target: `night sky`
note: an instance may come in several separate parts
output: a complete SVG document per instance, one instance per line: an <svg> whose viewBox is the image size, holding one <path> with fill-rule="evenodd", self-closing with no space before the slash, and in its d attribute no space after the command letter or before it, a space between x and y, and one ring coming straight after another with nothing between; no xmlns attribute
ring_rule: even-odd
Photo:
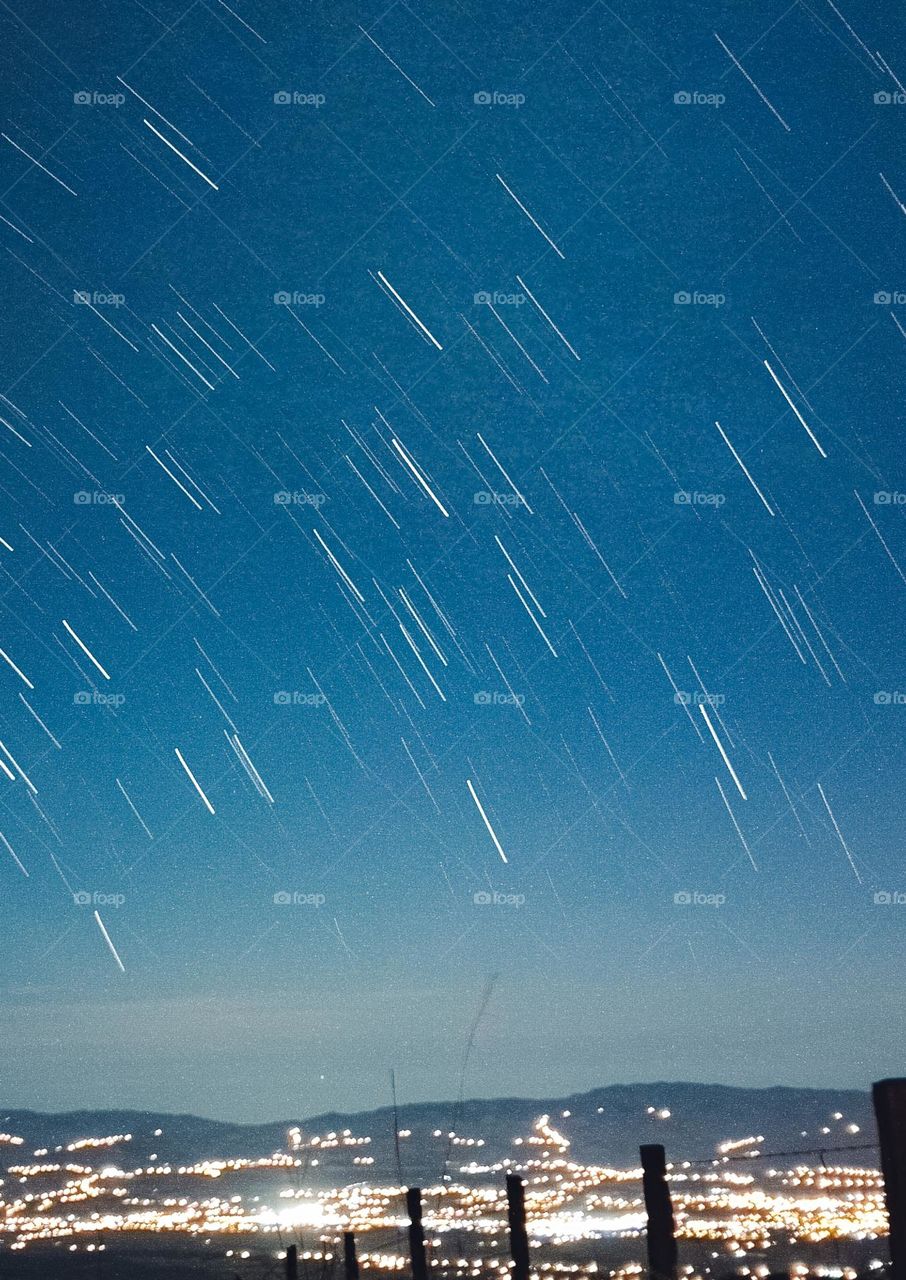
<svg viewBox="0 0 906 1280"><path fill-rule="evenodd" d="M47 1109L126 1105L259 1120L387 1103L391 1066L403 1101L455 1096L470 1028L483 1009L462 1082L466 1094L552 1094L618 1081L669 1079L852 1086L902 1071L906 550L902 393L906 354L906 20L894 4L660 0L290 4L277 0L122 0L65 6L1 1L0 235L4 306L0 310L0 579L2 1104Z"/></svg>

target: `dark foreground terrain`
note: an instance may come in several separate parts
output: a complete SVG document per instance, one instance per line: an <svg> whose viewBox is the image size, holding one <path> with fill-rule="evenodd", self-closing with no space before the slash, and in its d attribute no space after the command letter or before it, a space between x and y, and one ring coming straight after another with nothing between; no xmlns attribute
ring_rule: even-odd
<svg viewBox="0 0 906 1280"><path fill-rule="evenodd" d="M214 1240L211 1246L155 1239L111 1243L102 1254L66 1254L65 1248L41 1247L20 1255L0 1253L0 1275L5 1280L260 1280L284 1277L284 1262L277 1257L278 1243L249 1237L227 1242ZM622 1280L637 1280L632 1274L636 1266L644 1267L644 1244L641 1238L608 1240L557 1250L553 1267L541 1269L555 1257L543 1248L533 1250L532 1264L544 1275L567 1279L578 1265L580 1276L620 1276ZM877 1244L827 1242L809 1248L809 1280L819 1280L845 1267L851 1280L888 1280L888 1267L868 1269L879 1252ZM714 1259L711 1248L703 1243L681 1242L680 1260L710 1280L745 1280L744 1268L769 1261L757 1254L740 1264L726 1257ZM342 1267L334 1263L299 1261L300 1280L342 1280ZM802 1260L802 1250L773 1249L769 1262L773 1275ZM432 1268L432 1276L449 1280L475 1275L472 1271ZM364 1269L364 1277L390 1277L390 1271ZM498 1273L489 1269L481 1273L483 1280L497 1280ZM249 1258L224 1256L231 1246L237 1255L247 1249ZM391 1273L407 1279L407 1270ZM386 1241L391 1250L402 1242ZM886 1258L886 1246L879 1250Z"/></svg>

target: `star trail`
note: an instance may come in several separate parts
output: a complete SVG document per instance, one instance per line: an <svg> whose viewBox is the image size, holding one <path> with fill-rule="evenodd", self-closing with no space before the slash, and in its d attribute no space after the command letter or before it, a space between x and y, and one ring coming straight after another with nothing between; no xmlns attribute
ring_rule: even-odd
<svg viewBox="0 0 906 1280"><path fill-rule="evenodd" d="M407 1099L565 1091L622 1079L857 1086L901 1068L891 980L904 960L903 768L906 715L902 381L906 358L904 15L891 6L808 0L745 7L725 0L286 4L281 0L107 0L75 6L2 3L0 414L0 888L5 1106L152 1106L245 1120L385 1103L391 1066Z"/></svg>

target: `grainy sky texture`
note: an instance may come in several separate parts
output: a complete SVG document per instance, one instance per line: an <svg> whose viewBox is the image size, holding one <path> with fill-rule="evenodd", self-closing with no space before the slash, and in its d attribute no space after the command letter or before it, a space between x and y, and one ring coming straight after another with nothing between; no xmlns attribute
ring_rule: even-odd
<svg viewBox="0 0 906 1280"><path fill-rule="evenodd" d="M672 1079L854 1086L902 1069L899 1034L906 895L903 843L906 581L902 391L906 354L905 20L894 4L688 0L392 4L110 0L84 5L1 3L0 618L2 1101L41 1109L122 1104L256 1119L386 1102L391 1065L406 1100L454 1095L469 1029L496 974L464 1076L467 1094L547 1094L621 1080Z"/></svg>

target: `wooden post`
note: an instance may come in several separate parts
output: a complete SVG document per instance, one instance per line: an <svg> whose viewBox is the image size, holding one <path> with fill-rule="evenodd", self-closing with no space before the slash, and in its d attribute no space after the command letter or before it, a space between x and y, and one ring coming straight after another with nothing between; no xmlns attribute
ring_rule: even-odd
<svg viewBox="0 0 906 1280"><path fill-rule="evenodd" d="M344 1257L344 1280L359 1280L359 1267L356 1250L355 1236L352 1231L344 1231L343 1235Z"/></svg>
<svg viewBox="0 0 906 1280"><path fill-rule="evenodd" d="M285 1262L285 1270L286 1280L298 1280L298 1250L296 1244L292 1244L287 1247Z"/></svg>
<svg viewBox="0 0 906 1280"><path fill-rule="evenodd" d="M522 1177L515 1174L506 1174L506 1184L511 1255L513 1262L512 1280L529 1280L529 1250L526 1223L524 1188Z"/></svg>
<svg viewBox="0 0 906 1280"><path fill-rule="evenodd" d="M643 1172L643 1189L647 1220L647 1244L648 1266L650 1280L675 1280L678 1260L672 1204L666 1177L665 1148L659 1144L649 1144L639 1147Z"/></svg>
<svg viewBox="0 0 906 1280"><path fill-rule="evenodd" d="M406 1190L406 1202L409 1224L408 1234L411 1264L412 1280L427 1280L427 1268L422 1221L421 1189L416 1187Z"/></svg>
<svg viewBox="0 0 906 1280"><path fill-rule="evenodd" d="M885 1187L885 1197L889 1223L889 1248L892 1267L891 1274L892 1280L906 1280L906 1079L887 1079L873 1084L872 1095L879 1136L881 1165Z"/></svg>

